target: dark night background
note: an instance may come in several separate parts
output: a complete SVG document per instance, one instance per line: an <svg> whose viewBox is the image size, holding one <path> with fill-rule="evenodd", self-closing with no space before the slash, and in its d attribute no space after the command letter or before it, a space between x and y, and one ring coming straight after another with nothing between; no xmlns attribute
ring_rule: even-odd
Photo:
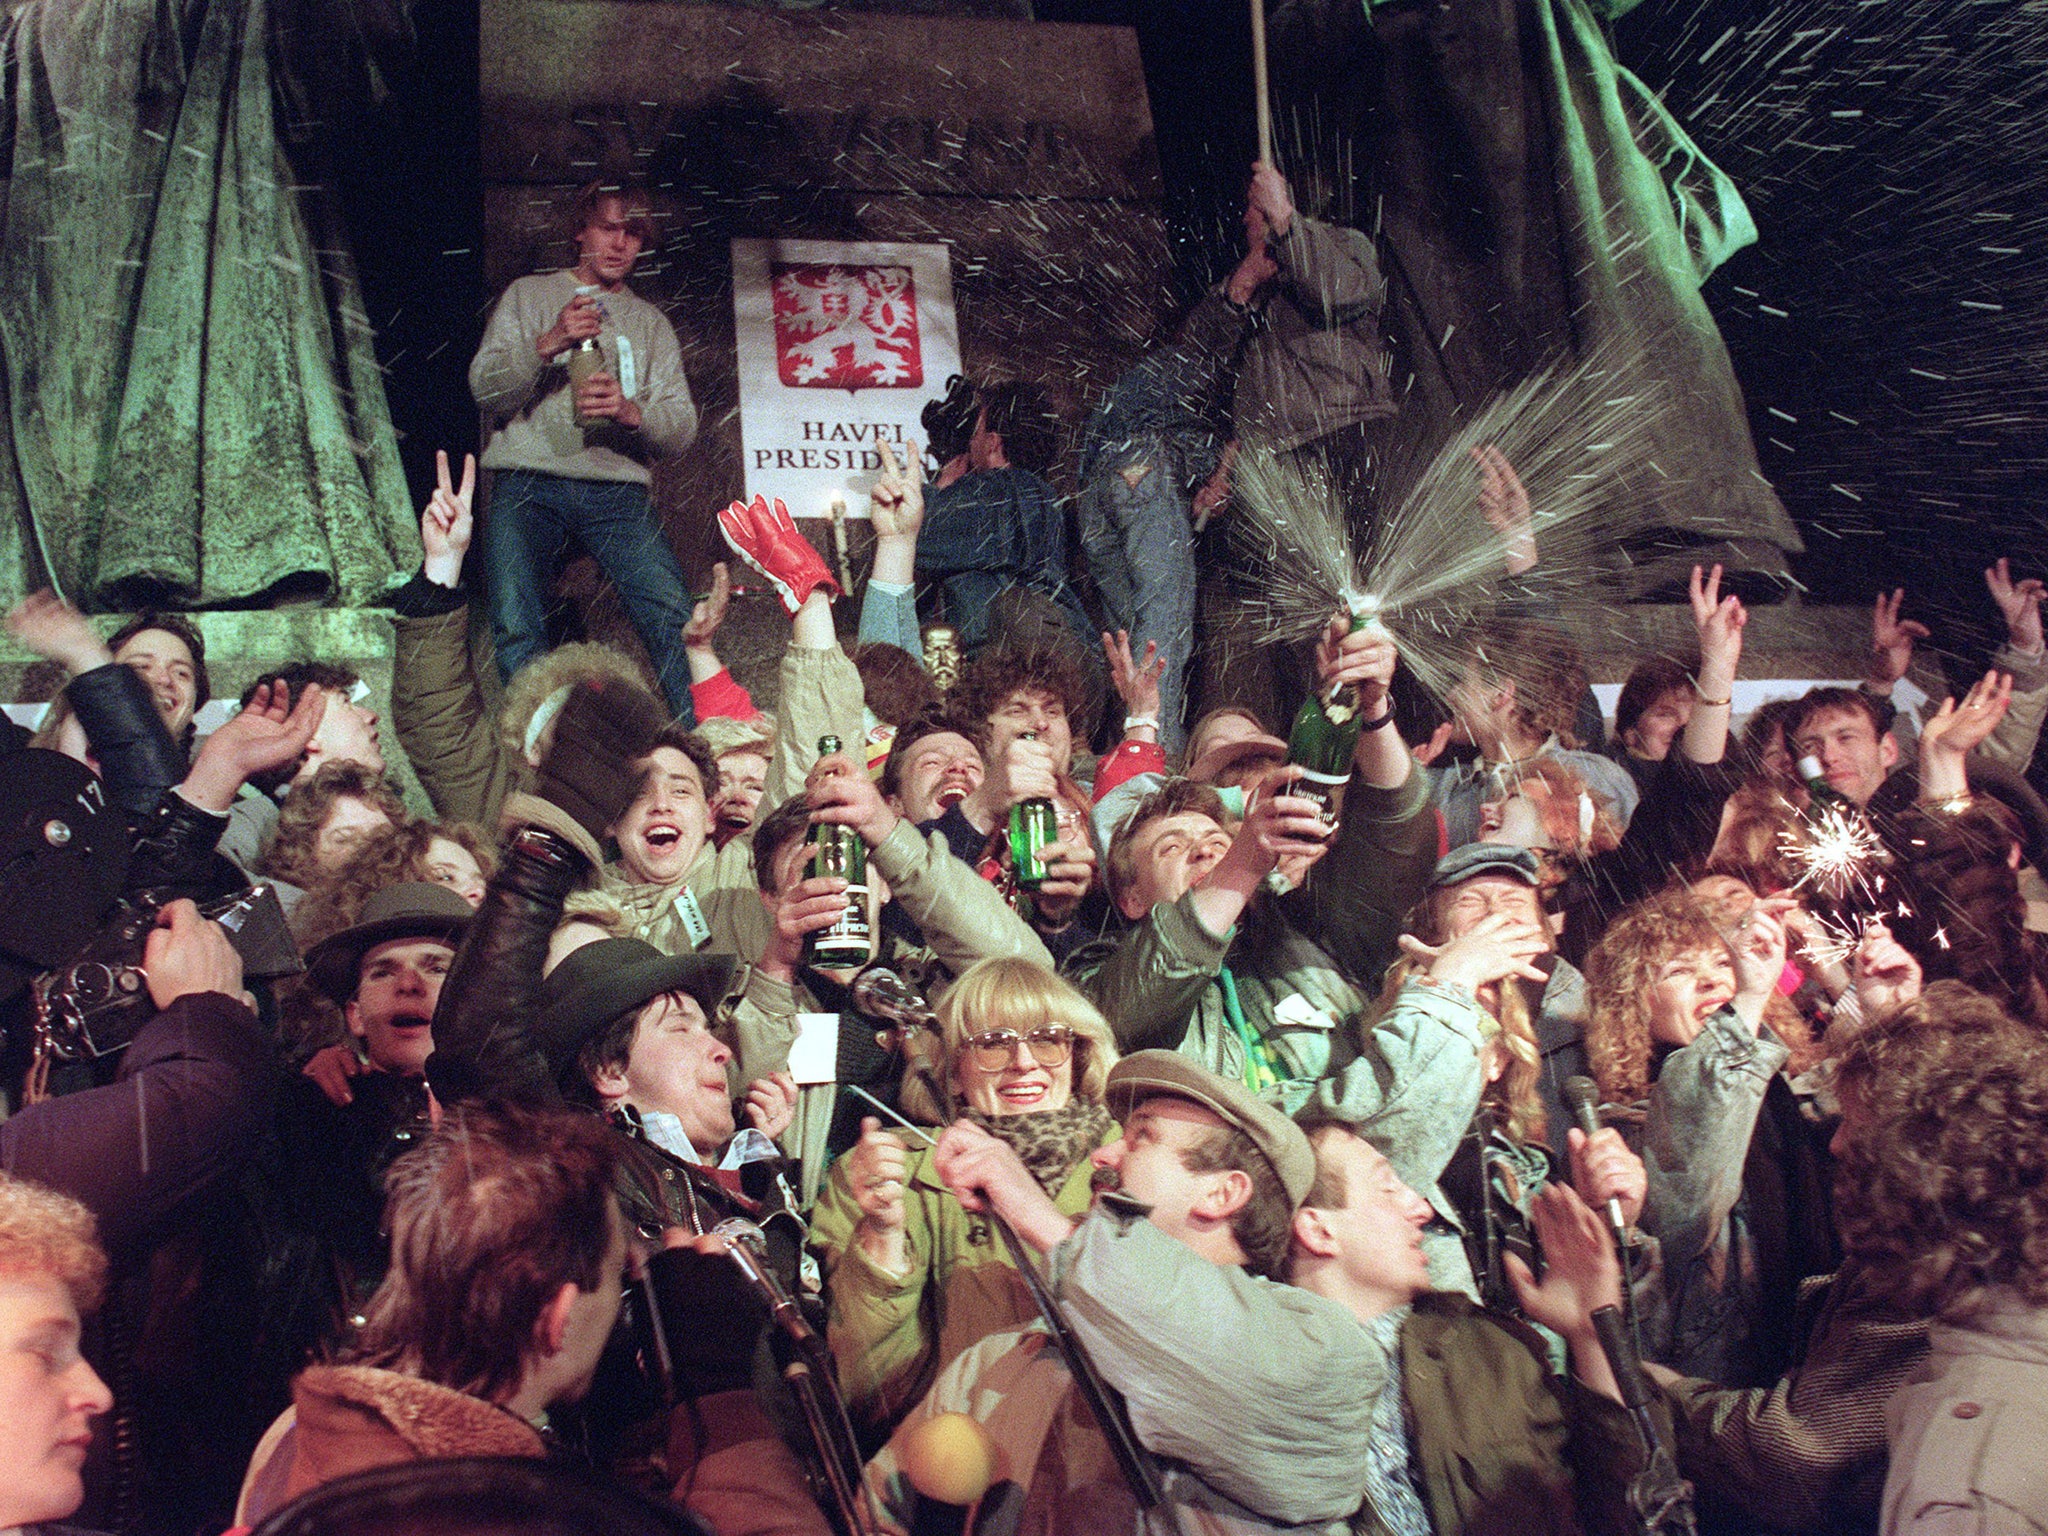
<svg viewBox="0 0 2048 1536"><path fill-rule="evenodd" d="M2048 528L2039 484L2048 465L2048 287L2037 274L2048 218L2040 123L2048 106L2048 22L2029 0L1895 0L1771 5L1730 0L1647 0L1612 28L1617 56L1657 91L1744 191L1763 238L1717 273L1707 289L1745 391L1760 460L1809 543L1794 569L1813 601L1865 602L1880 585L1906 583L1942 647L1968 657L1984 643L1993 615L1978 572L1999 552L2033 575L2048 569ZM342 128L328 172L352 232L414 490L430 485L433 447L474 447L477 425L464 374L490 299L482 283L475 9L428 0L412 12L419 45L382 104ZM1039 0L1039 19L1135 26L1148 77L1182 300L1234 260L1243 173L1254 144L1244 0Z"/></svg>

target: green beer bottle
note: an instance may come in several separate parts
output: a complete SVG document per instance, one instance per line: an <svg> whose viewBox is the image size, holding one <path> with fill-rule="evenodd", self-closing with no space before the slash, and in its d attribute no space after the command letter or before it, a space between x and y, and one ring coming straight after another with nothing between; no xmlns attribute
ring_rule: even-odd
<svg viewBox="0 0 2048 1536"><path fill-rule="evenodd" d="M1336 824L1335 797L1349 778L1360 731L1360 700L1355 684L1337 684L1325 695L1312 693L1297 713L1288 738L1288 761L1305 771L1288 793L1315 802L1325 824ZM1351 613L1351 633L1356 633L1378 624L1379 600L1347 593L1346 601Z"/></svg>
<svg viewBox="0 0 2048 1536"><path fill-rule="evenodd" d="M805 936L805 964L820 969L848 969L867 965L870 947L865 843L853 827L813 822L807 838L811 846L808 877L839 877L847 880L842 913L833 925ZM841 741L829 734L819 740L820 758L840 752Z"/></svg>
<svg viewBox="0 0 2048 1536"><path fill-rule="evenodd" d="M1831 807L1847 814L1856 814L1859 808L1845 795L1828 782L1822 765L1817 756L1810 754L1797 760L1796 769L1809 794L1808 815L1810 819L1818 818Z"/></svg>
<svg viewBox="0 0 2048 1536"><path fill-rule="evenodd" d="M1009 814L1009 839L1016 882L1021 889L1036 890L1044 884L1047 875L1042 853L1045 847L1060 840L1056 810L1051 799L1034 797L1013 805ZM1037 740L1036 731L1021 732L1022 739Z"/></svg>
<svg viewBox="0 0 2048 1536"><path fill-rule="evenodd" d="M574 424L582 431L589 432L604 424L602 418L588 416L575 407L575 394L593 377L606 369L607 359L596 337L587 337L571 346L564 359L568 375ZM576 290L577 295L592 295L599 291L594 285L580 285Z"/></svg>

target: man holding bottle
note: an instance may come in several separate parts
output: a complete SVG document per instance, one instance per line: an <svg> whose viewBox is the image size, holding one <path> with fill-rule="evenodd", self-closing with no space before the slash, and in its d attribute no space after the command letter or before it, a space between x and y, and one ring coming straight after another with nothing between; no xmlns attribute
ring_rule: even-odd
<svg viewBox="0 0 2048 1536"><path fill-rule="evenodd" d="M1114 939L1081 950L1067 967L1070 977L1113 1023L1120 1050L1170 1049L1292 1111L1306 1099L1313 1083L1343 1068L1355 1056L1354 1034L1399 933L1399 921L1436 859L1438 833L1425 782L1392 722L1387 692L1396 662L1395 645L1383 629L1355 623L1348 609L1332 617L1317 652L1318 692L1324 699L1343 689L1361 725L1349 747L1348 775L1333 827L1324 804L1301 794L1301 764L1266 770L1248 789L1245 812L1235 815L1210 785L1173 779L1144 800L1121 825L1106 860L1111 897L1131 926ZM1284 866L1286 895L1267 883Z"/></svg>
<svg viewBox="0 0 2048 1536"><path fill-rule="evenodd" d="M547 648L546 625L554 576L573 543L593 555L618 592L657 669L669 706L686 725L694 719L681 635L693 605L680 565L653 515L649 492L652 462L682 453L694 438L697 422L675 333L663 311L630 291L625 282L654 231L646 202L635 192L593 182L575 202L577 262L572 268L515 279L496 306L470 370L471 391L494 425L481 463L495 474L481 545L498 666L505 679Z"/></svg>

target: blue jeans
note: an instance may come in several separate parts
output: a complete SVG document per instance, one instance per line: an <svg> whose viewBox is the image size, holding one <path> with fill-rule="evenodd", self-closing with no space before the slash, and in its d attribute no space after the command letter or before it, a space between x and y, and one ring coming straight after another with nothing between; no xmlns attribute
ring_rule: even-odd
<svg viewBox="0 0 2048 1536"><path fill-rule="evenodd" d="M648 488L638 483L575 479L533 471L498 470L481 533L481 552L498 666L504 680L548 649L546 630L553 584L572 541L591 554L620 594L631 620L653 662L663 694L678 721L694 726L689 673L681 636L694 604L677 558L653 518Z"/></svg>
<svg viewBox="0 0 2048 1536"><path fill-rule="evenodd" d="M1166 753L1176 754L1185 747L1186 672L1193 650L1197 581L1187 497L1182 493L1180 456L1152 434L1143 434L1102 453L1079 500L1079 536L1112 625L1128 631L1134 661L1141 658L1146 641L1156 642L1163 661L1159 740ZM1139 476L1134 486L1126 476L1126 469Z"/></svg>

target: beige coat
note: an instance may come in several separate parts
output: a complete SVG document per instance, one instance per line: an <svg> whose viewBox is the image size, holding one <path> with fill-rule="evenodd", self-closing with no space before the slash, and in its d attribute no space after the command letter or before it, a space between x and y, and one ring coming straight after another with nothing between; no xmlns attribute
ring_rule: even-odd
<svg viewBox="0 0 2048 1536"><path fill-rule="evenodd" d="M1891 1458L1882 1504L1884 1536L2039 1536L2048 1531L2048 1309L2034 1308L2006 1292L1967 1326L1939 1323L1930 1328L1928 1358L1893 1397L1888 1410Z"/></svg>

